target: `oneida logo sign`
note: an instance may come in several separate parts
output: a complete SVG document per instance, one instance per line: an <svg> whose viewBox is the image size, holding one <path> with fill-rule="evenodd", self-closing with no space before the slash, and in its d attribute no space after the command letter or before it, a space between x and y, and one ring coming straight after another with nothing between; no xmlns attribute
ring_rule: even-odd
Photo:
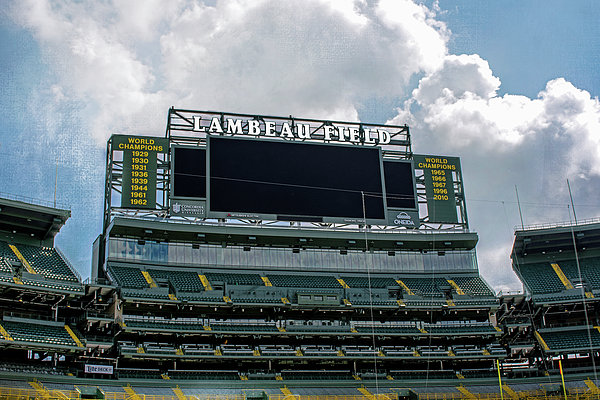
<svg viewBox="0 0 600 400"><path fill-rule="evenodd" d="M395 219L394 220L394 224L414 227L416 225L415 224L412 220L409 214L405 212L399 212L401 213L397 214Z"/></svg>
<svg viewBox="0 0 600 400"><path fill-rule="evenodd" d="M283 122L279 123L265 119L258 120L250 119L240 119L232 118L222 119L218 117L203 120L201 116L193 116L193 131L216 135L237 135L273 137L296 140L321 140L327 142L345 142L370 145L383 145L391 143L391 136L384 126L378 127L365 127L358 125L353 126L324 122L318 128L308 124Z"/></svg>

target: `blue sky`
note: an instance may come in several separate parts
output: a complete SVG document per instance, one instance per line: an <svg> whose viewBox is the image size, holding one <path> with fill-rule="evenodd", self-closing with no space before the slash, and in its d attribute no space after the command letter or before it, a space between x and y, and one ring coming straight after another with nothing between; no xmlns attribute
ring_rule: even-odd
<svg viewBox="0 0 600 400"><path fill-rule="evenodd" d="M567 177L574 188L578 217L589 218L600 215L600 108L597 98L600 92L600 6L594 1L447 1L416 3L405 0L375 2L351 1L327 2L315 0L304 2L238 1L205 3L190 1L136 3L116 0L112 2L12 2L5 5L0 26L0 106L3 116L0 132L0 192L52 201L58 164L57 201L70 207L73 215L57 239L57 244L85 277L89 276L92 241L100 234L106 140L111 133L163 135L168 106L276 115L402 123L410 125L416 152L455 155L462 158L471 227L480 233L479 262L482 273L498 290L520 287L510 268L509 253L514 226L519 224L513 186L518 185L527 224L569 220Z"/></svg>

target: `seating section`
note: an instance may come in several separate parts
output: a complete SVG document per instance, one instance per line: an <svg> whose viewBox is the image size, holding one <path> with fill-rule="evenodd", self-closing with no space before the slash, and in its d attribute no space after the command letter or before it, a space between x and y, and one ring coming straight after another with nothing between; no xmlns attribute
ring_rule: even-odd
<svg viewBox="0 0 600 400"><path fill-rule="evenodd" d="M68 281L77 282L79 281L71 269L57 251L56 249L49 247L37 247L25 245L16 245L18 249L34 270L40 274L50 279L64 280Z"/></svg>
<svg viewBox="0 0 600 400"><path fill-rule="evenodd" d="M14 253L7 242L1 241L0 242L0 258L4 258L10 261L17 262L18 260L17 256Z"/></svg>
<svg viewBox="0 0 600 400"><path fill-rule="evenodd" d="M167 288L140 289L122 288L121 293L124 298L138 298L160 300L170 300L168 290Z"/></svg>
<svg viewBox="0 0 600 400"><path fill-rule="evenodd" d="M264 325L252 324L211 324L210 326L213 331L222 332L269 332L273 333L278 332L277 327L273 324L269 324L269 325L265 323Z"/></svg>
<svg viewBox="0 0 600 400"><path fill-rule="evenodd" d="M579 265L581 272L581 277L587 281L593 289L600 289L600 258L579 258ZM557 263L570 281L573 282L579 280L579 272L577 269L577 265L576 260L571 260L567 261L559 261Z"/></svg>
<svg viewBox="0 0 600 400"><path fill-rule="evenodd" d="M558 292L563 291L565 287L558 277L549 263L534 263L532 264L525 264L517 266L516 268L520 273L526 285L530 290L534 294Z"/></svg>
<svg viewBox="0 0 600 400"><path fill-rule="evenodd" d="M182 292L178 293L178 300L184 300L190 302L212 302L210 303L221 302L222 304L223 300L222 296L208 295L210 292L190 293L191 292L184 293Z"/></svg>
<svg viewBox="0 0 600 400"><path fill-rule="evenodd" d="M435 379L449 379L456 378L456 375L454 371L446 370L448 371L440 370L412 370L410 371L390 371L389 374L394 380L412 380Z"/></svg>
<svg viewBox="0 0 600 400"><path fill-rule="evenodd" d="M130 288L139 289L148 288L149 286L140 269L131 267L115 266L109 266L109 272L113 279L116 280L119 285L125 288Z"/></svg>
<svg viewBox="0 0 600 400"><path fill-rule="evenodd" d="M341 334L339 333L349 334L351 331L351 327L348 325L329 325L309 324L305 325L295 324L288 324L285 329L289 332L318 332L326 334L328 333L335 334Z"/></svg>
<svg viewBox="0 0 600 400"><path fill-rule="evenodd" d="M241 380L237 371L196 371L174 370L169 370L168 375L170 379L193 380Z"/></svg>
<svg viewBox="0 0 600 400"><path fill-rule="evenodd" d="M252 274L230 273L214 273L206 273L205 275L211 283L218 282L223 282L229 285L239 285L260 286L264 286L264 283L261 278L259 274Z"/></svg>
<svg viewBox="0 0 600 400"><path fill-rule="evenodd" d="M592 347L596 349L600 348L600 332L593 327L590 327L589 335L585 326L583 326L579 329L573 330L565 330L545 330L539 333L550 349L559 351L562 350L572 351L576 349L590 349L590 336L592 343Z"/></svg>
<svg viewBox="0 0 600 400"><path fill-rule="evenodd" d="M24 258L38 274L46 278L54 280L60 280L79 283L79 279L55 248L49 247L38 247L19 244L14 245ZM0 272L13 273L10 263L20 263L18 257L7 242L0 241Z"/></svg>
<svg viewBox="0 0 600 400"><path fill-rule="evenodd" d="M489 297L493 297L494 294L482 279L481 277L453 277L452 280L467 294L474 296Z"/></svg>
<svg viewBox="0 0 600 400"><path fill-rule="evenodd" d="M440 287L449 286L448 282L443 278L434 278L425 277L421 278L401 278L402 282L416 295L419 295L425 297L444 297L444 293L441 291Z"/></svg>
<svg viewBox="0 0 600 400"><path fill-rule="evenodd" d="M0 272L13 274L13 271L9 263L8 259L7 259L0 255Z"/></svg>
<svg viewBox="0 0 600 400"><path fill-rule="evenodd" d="M148 272L153 279L168 280L178 291L191 292L200 292L204 291L204 287L197 273L189 271L167 270L149 269Z"/></svg>
<svg viewBox="0 0 600 400"><path fill-rule="evenodd" d="M359 326L355 328L359 333L370 333L374 332L376 334L409 334L413 335L421 333L418 328L414 325L391 326L376 326L375 327L369 326Z"/></svg>
<svg viewBox="0 0 600 400"><path fill-rule="evenodd" d="M23 284L34 286L47 289L54 289L63 291L76 292L83 292L83 287L81 284L73 282L64 282L44 280L33 279L29 279L23 278L22 280Z"/></svg>
<svg viewBox="0 0 600 400"><path fill-rule="evenodd" d="M125 320L125 326L128 328L133 328L143 330L164 330L187 331L203 331L205 330L202 324L198 322L185 322L161 320Z"/></svg>
<svg viewBox="0 0 600 400"><path fill-rule="evenodd" d="M347 277L341 277L347 285L351 288L385 288L391 286L400 286L393 278L389 277L371 277L370 282L368 277L345 276Z"/></svg>
<svg viewBox="0 0 600 400"><path fill-rule="evenodd" d="M321 371L282 371L281 374L282 378L286 380L350 380L354 379L350 372L342 371L338 371L325 370Z"/></svg>
<svg viewBox="0 0 600 400"><path fill-rule="evenodd" d="M423 328L429 333L433 334L450 335L457 335L474 334L479 335L486 334L490 335L498 333L498 332L492 325L488 324L472 324L468 325L440 324L424 324Z"/></svg>
<svg viewBox="0 0 600 400"><path fill-rule="evenodd" d="M76 347L77 345L63 326L46 324L38 323L28 323L20 321L2 321L1 325L10 335L15 341L22 341L39 344L52 345L71 346Z"/></svg>
<svg viewBox="0 0 600 400"><path fill-rule="evenodd" d="M339 289L342 287L335 277L331 276L307 275L289 275L269 274L268 277L273 286L284 287L320 288L335 288Z"/></svg>

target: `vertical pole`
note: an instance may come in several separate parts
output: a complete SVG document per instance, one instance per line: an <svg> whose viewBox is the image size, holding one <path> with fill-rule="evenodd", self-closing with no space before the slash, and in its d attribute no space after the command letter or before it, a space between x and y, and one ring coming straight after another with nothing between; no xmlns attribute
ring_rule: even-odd
<svg viewBox="0 0 600 400"><path fill-rule="evenodd" d="M562 366L561 359L559 359L559 369L561 377L562 384L564 395L565 400L567 400L567 394L564 379L563 370Z"/></svg>
<svg viewBox="0 0 600 400"><path fill-rule="evenodd" d="M518 207L519 211L520 219L522 227L522 230L524 230L524 225L522 213L519 196L518 192L517 185L515 185L515 189L516 193Z"/></svg>
<svg viewBox="0 0 600 400"><path fill-rule="evenodd" d="M575 224L576 225L578 224L575 210L573 200L572 194L569 181L567 178L567 183L570 197L571 205L573 213Z"/></svg>
<svg viewBox="0 0 600 400"><path fill-rule="evenodd" d="M499 359L496 359L496 363L497 367L499 384L501 399L502 400L504 400L503 395L502 382L501 377L501 373L500 368Z"/></svg>
<svg viewBox="0 0 600 400"><path fill-rule="evenodd" d="M53 205L55 209L56 207L57 187L58 173L58 159L56 159L55 172L55 178L54 197L54 201Z"/></svg>

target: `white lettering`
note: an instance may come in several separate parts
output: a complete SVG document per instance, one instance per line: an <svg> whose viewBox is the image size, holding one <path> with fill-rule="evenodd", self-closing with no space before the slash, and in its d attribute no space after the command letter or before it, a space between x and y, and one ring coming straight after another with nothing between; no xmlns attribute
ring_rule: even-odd
<svg viewBox="0 0 600 400"><path fill-rule="evenodd" d="M331 141L331 135L334 134L334 127L330 125L324 125L323 130L324 128L324 140L327 141Z"/></svg>
<svg viewBox="0 0 600 400"><path fill-rule="evenodd" d="M213 117L211 120L211 124L210 124L208 132L211 133L223 133L223 130L221 126L220 121L218 117Z"/></svg>
<svg viewBox="0 0 600 400"><path fill-rule="evenodd" d="M197 116L193 116L194 124L193 131L204 132L206 132L206 127L201 127L200 125L201 117Z"/></svg>
<svg viewBox="0 0 600 400"><path fill-rule="evenodd" d="M227 133L230 134L242 134L242 120L239 119L235 120L231 119L227 119Z"/></svg>
<svg viewBox="0 0 600 400"><path fill-rule="evenodd" d="M280 136L283 137L294 138L294 136L288 123L286 122L285 121L282 125L282 128Z"/></svg>
<svg viewBox="0 0 600 400"><path fill-rule="evenodd" d="M309 139L311 138L310 129L310 125L306 124L300 124L298 125L297 126L297 136L302 139Z"/></svg>
<svg viewBox="0 0 600 400"><path fill-rule="evenodd" d="M379 143L377 144L389 144L391 141L391 137L389 133L387 131L379 129L378 131L378 135Z"/></svg>
<svg viewBox="0 0 600 400"><path fill-rule="evenodd" d="M251 135L257 136L260 135L260 122L256 120L248 120L248 134Z"/></svg>
<svg viewBox="0 0 600 400"><path fill-rule="evenodd" d="M275 126L276 126L275 122L271 121L265 121L265 136L276 136L275 133Z"/></svg>
<svg viewBox="0 0 600 400"><path fill-rule="evenodd" d="M360 140L359 129L355 127L350 127L348 128L349 134L349 138L350 142L356 143L360 142Z"/></svg>
<svg viewBox="0 0 600 400"><path fill-rule="evenodd" d="M345 133L345 129L342 127L336 127L336 128L338 135L338 140L341 142L347 141L345 139L346 134Z"/></svg>
<svg viewBox="0 0 600 400"><path fill-rule="evenodd" d="M364 142L367 143L371 144L375 144L375 141L371 136L370 128L364 128L363 126L364 138Z"/></svg>

